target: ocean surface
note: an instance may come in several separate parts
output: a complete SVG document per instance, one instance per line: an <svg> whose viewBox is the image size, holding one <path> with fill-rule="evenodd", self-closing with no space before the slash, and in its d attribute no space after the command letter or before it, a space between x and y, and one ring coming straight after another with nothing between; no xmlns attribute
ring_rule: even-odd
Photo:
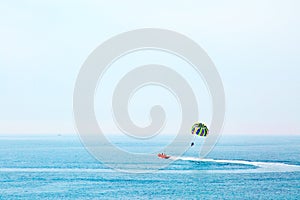
<svg viewBox="0 0 300 200"><path fill-rule="evenodd" d="M97 160L86 151L77 136L62 136L0 136L0 199L139 199L300 199L300 136L243 136L223 135L211 153L204 159L199 159L197 145L181 157L170 157L174 162L167 167L152 173L124 173L113 170ZM119 141L119 145L130 148L131 152L138 151L146 145L138 143L129 144L125 141ZM154 149L160 148L161 142L151 144Z"/></svg>

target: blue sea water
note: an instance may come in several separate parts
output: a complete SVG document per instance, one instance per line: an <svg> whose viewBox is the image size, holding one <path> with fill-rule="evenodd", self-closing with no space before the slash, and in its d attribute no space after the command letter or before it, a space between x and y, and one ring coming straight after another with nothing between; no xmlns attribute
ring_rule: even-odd
<svg viewBox="0 0 300 200"><path fill-rule="evenodd" d="M95 159L85 150L77 136L61 136L0 136L0 199L300 199L300 136L223 136L206 159L202 160L197 157L197 149L193 148L183 156L174 158L174 162L169 166L154 173L143 173L139 174L116 172ZM142 144L129 145L133 150L143 148ZM153 144L155 148L161 144ZM126 147L126 140L122 144Z"/></svg>

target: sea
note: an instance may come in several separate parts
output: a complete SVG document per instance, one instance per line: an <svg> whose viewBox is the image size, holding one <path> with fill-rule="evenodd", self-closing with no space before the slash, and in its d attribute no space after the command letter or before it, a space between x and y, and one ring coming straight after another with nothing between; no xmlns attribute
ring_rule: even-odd
<svg viewBox="0 0 300 200"><path fill-rule="evenodd" d="M289 136L279 135L275 136L253 135L223 135L219 140L214 149L204 158L199 158L199 150L197 144L182 156L171 157L172 161L169 165L153 172L136 173L116 171L97 159L86 150L78 136L61 134L42 136L35 135L29 136L13 136L5 135L0 137L0 199L84 199L200 199L300 199L300 136ZM144 145L137 142L129 145L126 140L121 140L118 144L125 147L130 145L131 151L139 151ZM161 142L151 144L153 148L160 148Z"/></svg>

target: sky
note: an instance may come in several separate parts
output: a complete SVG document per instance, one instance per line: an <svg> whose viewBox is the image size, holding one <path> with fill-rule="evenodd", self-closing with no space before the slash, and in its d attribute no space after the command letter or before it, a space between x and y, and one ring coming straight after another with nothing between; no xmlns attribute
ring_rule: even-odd
<svg viewBox="0 0 300 200"><path fill-rule="evenodd" d="M226 117L224 123L223 134L267 134L271 135L290 134L300 134L300 59L299 55L300 45L300 3L296 0L201 1L195 0L184 1L140 1L136 0L120 1L62 1L38 0L18 1L0 1L0 134L48 134L75 133L73 114L73 94L75 82L81 66L90 53L100 44L113 36L128 31L141 28L160 28L172 30L183 34L195 41L203 48L214 62L223 82L226 98ZM142 57L144 62L152 59L172 65L181 65L166 55L152 53L145 55L138 55L122 64L138 63ZM203 100L199 107L205 119L209 121L211 115L209 97L205 92L205 88L201 86L198 99ZM137 123L148 124L143 112L138 112L144 105L140 103L129 111ZM174 122L179 119L175 101L167 95L163 99L171 116L177 116ZM107 114L98 118L113 131L110 116ZM167 93L158 88L155 93L153 88L149 88L147 93L162 95ZM137 102L146 101L141 92L135 96ZM95 106L97 115L101 114L101 107ZM187 72L186 76L192 76L192 72ZM114 90L109 87L106 91Z"/></svg>

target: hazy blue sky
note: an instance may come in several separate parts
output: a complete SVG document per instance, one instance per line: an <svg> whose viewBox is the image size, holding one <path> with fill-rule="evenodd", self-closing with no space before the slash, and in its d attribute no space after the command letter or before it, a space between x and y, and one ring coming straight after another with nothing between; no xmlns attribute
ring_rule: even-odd
<svg viewBox="0 0 300 200"><path fill-rule="evenodd" d="M226 97L226 118L224 126L224 134L236 133L241 134L282 134L300 134L300 55L300 3L296 0L203 1L176 1L172 0L132 1L44 1L31 0L27 1L1 1L0 8L0 133L74 133L72 106L72 98L75 80L82 64L89 54L102 42L117 34L134 29L149 27L170 29L181 33L191 38L204 48L215 64L223 81ZM208 116L210 111L204 111ZM165 60L168 64L172 62Z"/></svg>

